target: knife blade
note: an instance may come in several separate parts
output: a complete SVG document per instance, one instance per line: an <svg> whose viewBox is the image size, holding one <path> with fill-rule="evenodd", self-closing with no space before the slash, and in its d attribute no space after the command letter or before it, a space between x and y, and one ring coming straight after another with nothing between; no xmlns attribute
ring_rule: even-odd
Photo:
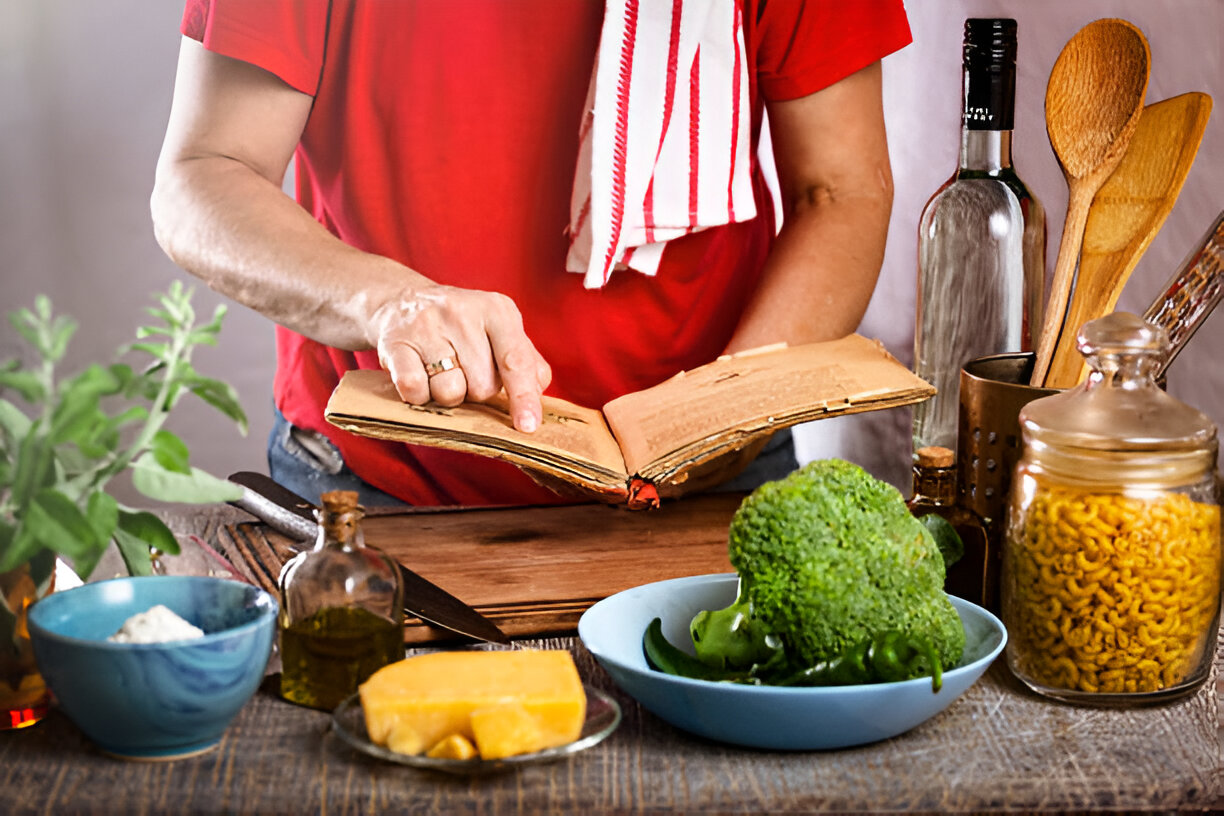
<svg viewBox="0 0 1224 816"><path fill-rule="evenodd" d="M456 633L479 640L503 644L511 643L509 637L489 619L455 596L406 567L397 561L404 590L404 605L406 613ZM314 515L315 505L261 473L241 471L230 475L228 479L244 488L242 497L230 503L251 513L278 532L299 541L312 541L317 537L318 525Z"/></svg>

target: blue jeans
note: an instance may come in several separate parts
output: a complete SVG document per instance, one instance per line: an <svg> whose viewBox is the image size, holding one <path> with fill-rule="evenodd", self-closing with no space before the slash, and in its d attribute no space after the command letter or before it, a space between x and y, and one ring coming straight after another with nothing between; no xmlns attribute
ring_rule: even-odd
<svg viewBox="0 0 1224 816"><path fill-rule="evenodd" d="M274 409L274 425L269 436L267 453L270 475L275 481L312 503L317 504L321 493L333 490L352 490L358 493L362 504L367 507L405 505L402 501L368 484L348 468L335 445L323 435L291 425L278 410ZM774 434L754 461L741 473L713 489L717 492L749 491L767 481L782 478L798 467L790 429L785 429Z"/></svg>
<svg viewBox="0 0 1224 816"><path fill-rule="evenodd" d="M349 490L358 492L360 502L364 507L406 505L402 501L368 484L349 469L334 444L321 434L291 425L279 410L274 408L274 423L268 438L267 455L270 477L312 504L318 504L322 493L334 490Z"/></svg>

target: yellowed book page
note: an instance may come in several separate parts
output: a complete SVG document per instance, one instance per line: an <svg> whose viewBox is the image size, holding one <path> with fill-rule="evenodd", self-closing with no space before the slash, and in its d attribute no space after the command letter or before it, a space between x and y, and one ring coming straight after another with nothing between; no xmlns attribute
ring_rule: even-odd
<svg viewBox="0 0 1224 816"><path fill-rule="evenodd" d="M680 374L651 388L618 398L604 406L604 415L621 447L629 474L650 475L655 460L699 457L704 450L731 442L742 444L746 437L768 433L803 421L920 401L934 393L934 389L887 353L880 342L853 335L834 341L790 347L772 347L721 358L704 366Z"/></svg>
<svg viewBox="0 0 1224 816"><path fill-rule="evenodd" d="M620 451L600 412L545 396L542 426L530 435L514 429L504 396L488 403L467 403L451 408L431 404L415 406L402 402L385 370L348 371L331 396L325 414L330 423L363 435L490 455L529 466L534 461L548 463L547 471L554 473L571 463L580 471L604 475L603 481L623 486L627 477Z"/></svg>

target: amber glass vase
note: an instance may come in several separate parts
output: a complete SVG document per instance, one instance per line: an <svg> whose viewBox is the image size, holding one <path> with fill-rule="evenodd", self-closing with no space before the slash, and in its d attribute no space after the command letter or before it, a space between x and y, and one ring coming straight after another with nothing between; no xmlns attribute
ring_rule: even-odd
<svg viewBox="0 0 1224 816"><path fill-rule="evenodd" d="M7 730L26 727L35 724L45 716L50 706L50 694L37 668L34 657L27 625L28 608L38 597L37 587L31 575L29 565L24 564L8 572L0 573L0 592L15 619L2 608L0 614L8 619L0 624L0 631L7 635L0 639L0 729Z"/></svg>

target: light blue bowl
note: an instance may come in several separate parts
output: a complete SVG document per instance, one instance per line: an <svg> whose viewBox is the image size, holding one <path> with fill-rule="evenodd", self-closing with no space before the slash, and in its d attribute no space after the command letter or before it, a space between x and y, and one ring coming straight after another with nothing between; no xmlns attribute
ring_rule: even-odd
<svg viewBox="0 0 1224 816"><path fill-rule="evenodd" d="M644 631L653 618L661 618L667 640L692 653L689 623L698 610L725 608L737 595L737 575L727 574L672 579L629 589L594 604L580 619L578 629L580 640L623 690L660 718L685 731L718 741L757 748L788 750L833 749L874 742L906 732L945 709L979 679L1006 644L1006 630L998 618L970 602L950 597L965 626L967 643L961 665L944 672L941 690L933 693L930 678L868 685L805 688L754 686L689 679L663 673L648 667L642 644Z"/></svg>
<svg viewBox="0 0 1224 816"><path fill-rule="evenodd" d="M232 580L187 576L150 576L105 580L50 594L33 605L28 618L32 645L39 669L64 713L103 751L120 757L151 760L177 758L205 752L219 743L224 730L261 683L270 656L278 608L276 601L260 588ZM115 643L107 641L129 617L161 603L206 633L203 638L156 644Z"/></svg>

